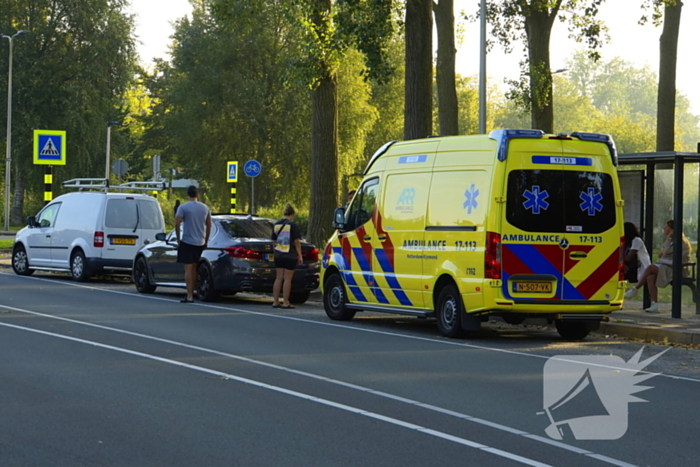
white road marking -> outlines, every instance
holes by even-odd
[[[539,442],[550,445],[579,454],[589,456],[601,460],[610,459],[609,463],[628,466],[632,465],[573,446],[483,419],[411,399],[358,385],[295,369],[261,361],[238,355],[172,340],[102,325],[71,319],[4,305],[0,305],[1,308],[32,315],[122,334],[203,352],[277,370],[344,387],[428,410],[490,427],[495,429],[524,437]]]
[[[471,344],[409,335],[354,326],[347,324],[341,324],[330,322],[324,322],[249,310],[238,308],[215,305],[199,302],[185,306],[196,306],[227,311],[231,311],[270,318],[275,318],[329,327],[333,327],[361,332],[370,333],[440,344],[495,352],[547,360],[552,357],[548,356]],[[0,273],[25,279],[44,281],[54,284],[66,285],[90,290],[110,293],[143,299],[178,303],[178,300],[107,289],[68,282],[59,282],[52,279],[24,276],[17,276],[6,273]],[[601,364],[585,363],[586,366],[593,366],[621,371],[632,372],[642,374],[652,374],[656,376],[676,380],[681,380],[700,383],[700,379],[645,371],[638,371],[627,368]],[[578,361],[564,359],[558,356],[557,360],[575,364],[583,364]]]
[[[520,463],[536,467],[552,467],[543,463],[465,439],[408,422],[321,398],[227,373],[222,372],[153,355],[92,341],[5,323],[0,323],[1,326],[66,340],[101,348],[188,369],[201,372],[290,396],[311,402],[331,407],[351,413],[385,422],[397,426],[409,429],[479,450]]]

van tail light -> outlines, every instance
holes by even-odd
[[[94,244],[93,242],[94,247],[99,248],[105,247],[104,246],[104,232],[98,231],[97,230],[94,234]]]
[[[258,251],[254,251],[241,246],[237,246],[235,247],[229,247],[223,249],[229,256],[236,258],[251,259],[256,259],[263,260],[263,253]]]
[[[311,250],[303,253],[302,257],[304,261],[318,261],[319,259],[319,250],[315,248]]]
[[[485,269],[485,278],[492,279],[501,279],[501,235],[493,232],[487,232],[486,235]]]
[[[625,254],[625,238],[624,236],[620,238],[619,257],[619,281],[625,281],[625,273],[624,269],[625,263],[624,264]]]

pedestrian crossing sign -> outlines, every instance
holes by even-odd
[[[34,155],[33,160],[35,165],[66,165],[66,131],[40,130],[34,130]]]
[[[238,161],[231,161],[227,162],[227,182],[237,182],[238,178]]]

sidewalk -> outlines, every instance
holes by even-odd
[[[607,335],[615,335],[622,337],[673,343],[680,344],[691,344],[700,345],[700,315],[695,313],[695,306],[683,306],[680,319],[671,318],[670,303],[660,303],[660,313],[648,313],[643,310],[641,300],[626,300],[622,310],[609,315],[610,321],[601,323],[600,329],[595,333]]]

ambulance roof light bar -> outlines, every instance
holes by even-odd
[[[545,134],[543,130],[520,129],[501,129],[490,131],[489,138],[498,142],[498,161],[506,161],[507,155],[508,145],[511,139],[520,138],[542,138]]]
[[[603,143],[607,145],[609,149],[611,154],[612,160],[614,166],[618,166],[618,159],[614,141],[610,135],[606,134],[594,133],[578,132],[574,132],[569,136],[576,137],[581,140],[586,141],[599,142]]]

